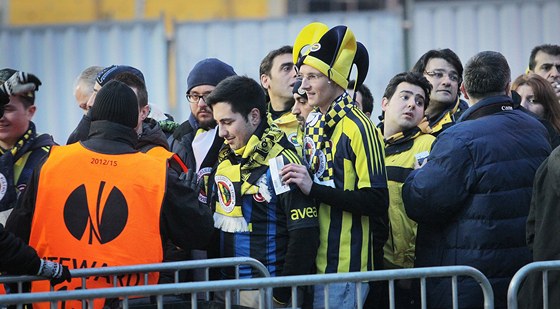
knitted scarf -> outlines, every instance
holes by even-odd
[[[3,150],[5,149],[0,148],[0,211],[3,211],[12,208],[17,198],[17,192],[16,187],[22,182],[20,181],[15,185],[14,165],[24,154],[31,150],[31,148],[37,136],[35,126],[31,121],[29,127],[29,128],[11,149]],[[27,178],[20,175],[19,180]]]
[[[223,147],[218,157],[218,165],[215,176],[215,190],[218,197],[216,201],[216,210],[214,214],[215,227],[225,232],[248,232],[249,228],[242,212],[243,196],[260,193],[257,183],[261,176],[267,171],[270,159],[279,156],[290,145],[284,134],[275,124],[263,120],[249,140],[246,146],[242,149],[240,154],[236,154],[229,146]]]
[[[304,152],[304,160],[317,179],[322,182],[327,182],[333,179],[333,164],[332,142],[330,138],[333,129],[336,125],[350,110],[353,106],[351,99],[347,93],[344,93],[332,104],[326,114],[315,112],[311,113],[308,117],[305,129]]]

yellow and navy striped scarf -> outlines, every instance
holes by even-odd
[[[29,179],[33,170],[41,158],[48,153],[50,146],[54,143],[46,143],[37,135],[34,123],[30,121],[28,130],[22,135],[12,148],[8,149],[4,149],[0,147],[0,212],[14,207],[16,201],[19,193],[23,190],[25,184]],[[37,148],[42,148],[42,151],[34,152]]]
[[[354,106],[349,95],[344,92],[334,103],[324,115],[317,111],[313,116],[309,117],[305,128],[304,153],[306,162],[316,177],[322,181],[330,181],[333,177],[333,164],[332,141],[329,139],[333,129],[336,125],[350,110]]]
[[[264,120],[250,138],[246,146],[234,152],[229,146],[223,147],[218,158],[219,163],[214,177],[217,197],[214,217],[215,227],[223,231],[232,233],[239,232],[246,232],[250,230],[243,216],[242,210],[243,196],[259,193],[259,187],[255,184],[268,168],[269,160],[280,155],[290,145],[282,131],[274,124]]]

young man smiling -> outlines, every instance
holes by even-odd
[[[306,165],[288,164],[281,171],[284,182],[296,184],[305,194],[314,198],[319,204],[320,242],[316,263],[318,274],[373,270],[372,244],[370,219],[374,216],[387,216],[388,196],[382,136],[367,116],[357,108],[346,91],[351,69],[355,63],[357,70],[357,85],[363,83],[369,66],[367,50],[361,43],[357,42],[351,30],[345,26],[337,26],[329,30],[325,24],[313,23],[301,29],[294,45],[294,58],[308,101],[318,111],[308,116],[304,142],[304,154]],[[368,290],[367,282],[362,284],[362,299],[357,299],[355,283],[329,284],[329,303],[331,307],[349,308],[350,303],[353,308],[364,301]],[[325,308],[325,295],[323,286],[315,286],[314,308]],[[304,53],[300,53],[307,46],[311,47]]]
[[[35,75],[6,68],[0,71],[0,87],[4,94],[8,96],[8,100],[2,108],[4,114],[0,118],[0,223],[5,223],[8,216],[14,207],[18,197],[24,190],[31,176],[34,169],[48,152],[51,146],[55,144],[52,136],[45,134],[38,135],[32,119],[36,111],[35,100],[35,93],[41,84],[40,80]]]
[[[273,276],[299,275],[312,273],[318,242],[318,231],[317,210],[312,199],[302,193],[300,189],[293,187],[283,194],[274,183],[281,180],[269,165],[271,159],[281,160],[281,164],[301,163],[292,144],[288,141],[285,135],[266,115],[266,105],[264,93],[257,82],[245,76],[233,76],[221,81],[208,97],[207,102],[212,109],[214,118],[218,124],[219,136],[224,138],[226,144],[220,152],[214,178],[212,203],[215,207],[214,219],[216,228],[220,229],[220,239],[219,244],[221,257],[252,257],[262,262]],[[242,306],[258,307],[258,291],[241,291],[240,302]],[[273,293],[276,304],[286,306],[290,300],[290,288],[276,288]],[[249,278],[253,275],[248,267],[240,267],[240,278]],[[298,306],[302,306],[299,299]]]

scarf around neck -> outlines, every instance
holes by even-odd
[[[333,129],[336,125],[350,110],[354,106],[349,95],[345,93],[335,101],[324,115],[320,112],[313,112],[308,116],[305,128],[304,147],[304,160],[313,173],[315,178],[321,182],[330,182],[333,178],[333,165],[332,142],[330,138]]]
[[[35,125],[30,121],[28,130],[23,135],[15,144],[11,149],[5,149],[0,148],[0,211],[6,210],[12,207],[17,198],[18,192],[16,188],[25,177],[18,177],[18,184],[15,183],[14,164],[26,153],[31,150],[32,147],[37,136]]]
[[[214,226],[222,231],[231,233],[246,232],[250,230],[242,212],[243,196],[264,193],[263,197],[270,199],[270,191],[258,181],[268,168],[269,160],[278,156],[287,148],[292,147],[285,137],[284,133],[273,123],[263,120],[259,126],[250,138],[240,155],[236,154],[229,146],[223,147],[218,157],[218,165],[214,179],[218,198],[216,200],[216,210],[214,214]]]

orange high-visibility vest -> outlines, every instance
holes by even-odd
[[[150,149],[145,153],[152,156],[160,157],[173,160],[177,162],[181,169],[181,171],[186,173],[188,172],[188,168],[176,153],[167,150],[163,147],[159,146],[157,146]]]
[[[163,251],[160,230],[160,215],[166,186],[167,162],[166,158],[137,153],[113,155],[101,154],[88,150],[79,143],[66,146],[54,146],[40,172],[35,206],[29,244],[37,250],[40,257],[62,263],[72,269],[163,262]],[[87,288],[113,287],[113,279],[104,277],[90,277],[86,283]],[[122,286],[143,285],[143,275],[122,276],[116,284]],[[81,288],[80,278],[55,286],[56,290]],[[48,281],[39,281],[32,284],[32,291],[49,291]],[[156,284],[158,280],[158,273],[151,273],[149,277],[149,284]],[[66,302],[65,308],[81,308],[80,302]],[[96,300],[94,308],[101,308],[104,300]]]

